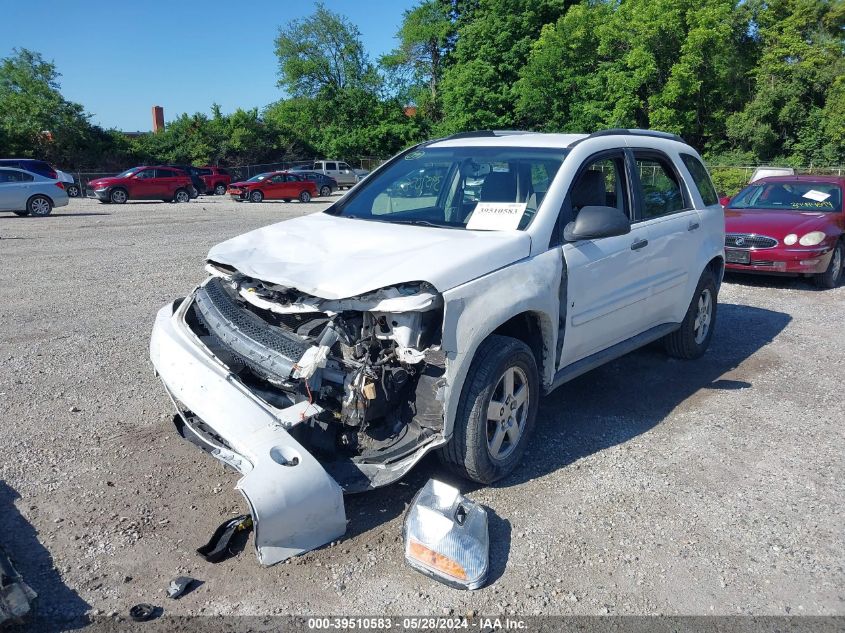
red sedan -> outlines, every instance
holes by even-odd
[[[820,287],[833,288],[839,283],[845,260],[845,214],[843,210],[843,190],[845,186],[845,177],[805,176],[781,176],[761,179],[753,182],[731,199],[725,210],[726,234],[725,249],[726,269],[736,272],[811,276]]]
[[[281,199],[287,202],[297,198],[300,202],[306,203],[318,195],[315,183],[299,176],[285,171],[261,173],[245,181],[233,183],[228,186],[227,193],[234,199],[240,201],[261,202],[265,200]]]

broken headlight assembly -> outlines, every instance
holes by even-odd
[[[472,590],[482,587],[487,579],[489,568],[489,541],[487,513],[484,508],[461,495],[457,489],[442,482],[432,479],[417,493],[407,513],[403,530],[406,563],[413,568],[439,581],[456,588]]]

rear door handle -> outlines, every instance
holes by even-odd
[[[644,239],[640,239],[642,240],[635,241],[631,246],[631,250],[638,250],[643,248],[647,246],[648,244],[648,240]]]
[[[700,224],[697,222],[690,222],[688,226],[688,231],[692,231],[696,230],[700,228]]]

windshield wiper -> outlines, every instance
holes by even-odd
[[[441,224],[426,220],[418,219],[393,219],[389,220],[382,220],[391,223],[434,227],[439,228],[450,228],[448,229],[460,228],[451,225]]]

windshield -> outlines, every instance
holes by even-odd
[[[804,212],[810,211],[837,212],[842,209],[842,193],[840,187],[833,183],[798,181],[781,181],[749,185],[733,198],[730,202],[728,209],[749,209],[782,210]]]
[[[461,147],[457,148],[423,148],[413,151],[365,180],[353,194],[331,211],[337,215],[369,220],[479,230],[521,230],[527,227],[540,205],[566,154],[564,149],[496,147]]]
[[[266,179],[272,175],[272,173],[263,173],[252,177],[253,178],[249,178],[246,182],[258,182],[262,181]]]
[[[135,167],[127,170],[114,177],[117,178],[126,178],[132,175],[137,172],[140,168],[139,167]]]

